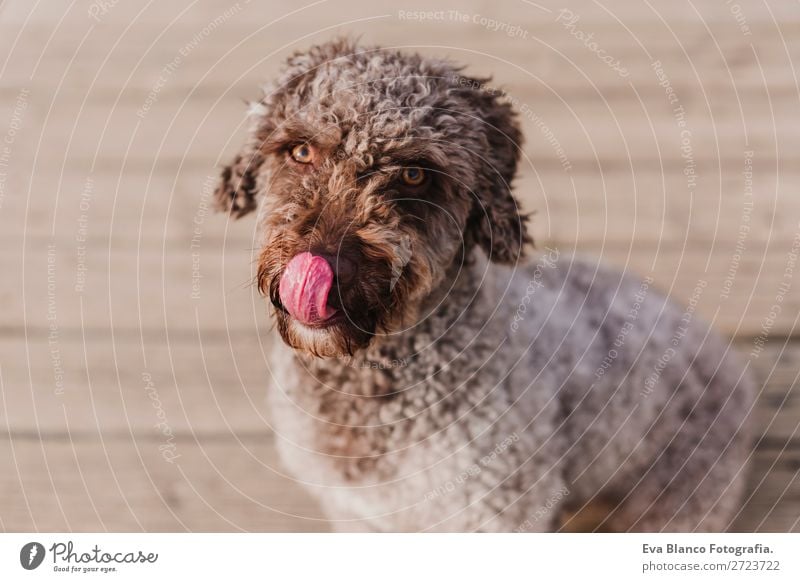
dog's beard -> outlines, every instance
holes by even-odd
[[[323,326],[306,326],[279,308],[276,312],[278,330],[284,342],[294,349],[308,353],[318,357],[334,357],[351,356],[356,352],[367,347],[375,335],[374,326],[369,331],[361,324],[354,324],[345,316],[337,317],[335,321]]]
[[[279,290],[279,275],[272,278],[269,284],[269,295],[274,308],[278,331],[286,344],[295,349],[320,357],[335,357],[350,356],[367,347],[383,327],[389,312],[386,306],[389,300],[388,293],[379,293],[381,282],[375,279],[367,280],[371,288],[350,290],[345,297],[339,289],[332,289],[330,303],[338,311],[331,319],[318,325],[306,325],[290,315],[281,305]],[[389,289],[388,279],[385,286]]]

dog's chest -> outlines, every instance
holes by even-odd
[[[449,516],[468,503],[467,494],[482,481],[491,482],[500,462],[491,467],[480,465],[480,459],[491,453],[496,444],[510,435],[492,435],[490,410],[499,409],[478,392],[481,382],[470,388],[463,386],[462,373],[471,373],[463,366],[421,375],[419,367],[413,370],[414,380],[406,378],[398,368],[350,366],[346,369],[311,370],[283,357],[280,350],[275,359],[275,383],[270,392],[270,407],[282,459],[289,469],[322,502],[327,513],[334,519],[368,519],[376,529],[409,530],[420,529],[420,524],[445,523]],[[370,395],[357,395],[368,380],[374,383],[369,388]]]
[[[295,444],[304,453],[294,452],[292,462],[298,473],[307,473],[311,465],[324,470],[325,483],[333,485],[353,485],[391,478],[412,446],[418,454],[424,438],[444,420],[441,414],[432,415],[428,408],[433,393],[417,383],[413,388],[401,388],[408,383],[390,363],[350,362],[327,365],[311,361],[310,365],[293,358],[285,359],[286,350],[278,350],[274,358],[275,381],[270,392],[270,405],[275,426],[281,437]],[[404,362],[396,361],[394,367],[405,366]]]

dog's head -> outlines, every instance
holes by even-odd
[[[248,141],[230,166],[225,168],[216,194],[218,206],[238,217],[256,209],[258,196],[264,195],[264,246],[259,258],[257,284],[273,303],[281,336],[291,346],[321,356],[351,354],[382,334],[396,332],[415,321],[426,298],[458,268],[473,246],[480,245],[494,262],[514,263],[529,242],[525,222],[509,189],[519,157],[520,132],[510,106],[480,81],[460,75],[460,69],[447,62],[376,48],[361,50],[348,41],[336,41],[293,55],[280,79],[266,90],[263,99],[252,106],[253,125]]]

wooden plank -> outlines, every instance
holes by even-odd
[[[796,194],[800,184],[800,176],[788,172],[778,175],[765,160],[753,165],[754,183],[759,184],[749,195],[745,194],[744,161],[724,166],[721,172],[710,168],[697,178],[697,187],[690,192],[682,172],[666,169],[631,167],[567,173],[554,168],[539,169],[537,159],[531,159],[532,168],[526,165],[514,189],[525,210],[537,212],[532,221],[535,233],[560,242],[575,241],[580,245],[594,246],[635,244],[637,248],[661,246],[670,248],[686,246],[688,252],[703,254],[712,244],[734,250],[741,237],[745,254],[760,256],[767,241],[772,241],[778,256],[788,251],[784,241],[791,241],[800,230],[800,198]],[[749,229],[742,236],[742,228]]]
[[[456,22],[430,23],[401,22],[395,17],[374,26],[382,39],[407,44],[408,28],[447,47],[478,46],[483,50],[450,49],[453,57],[473,63],[473,72],[491,71],[514,98],[531,109],[554,131],[573,163],[592,161],[596,151],[601,159],[615,160],[630,153],[634,159],[680,159],[680,136],[664,92],[650,64],[660,59],[686,111],[696,158],[710,162],[720,157],[738,160],[745,147],[787,156],[799,148],[791,123],[797,117],[796,80],[788,73],[789,57],[800,42],[799,28],[790,28],[788,41],[771,31],[745,37],[736,28],[730,14],[723,15],[726,25],[710,35],[690,10],[665,10],[671,18],[693,21],[691,28],[677,30],[675,39],[665,25],[649,19],[642,33],[631,30],[644,49],[612,18],[590,3],[576,9],[609,53],[625,50],[631,77],[622,79],[545,12],[534,18],[543,42],[516,39]],[[29,131],[32,144],[48,144],[38,152],[41,165],[62,164],[66,153],[71,163],[89,164],[98,147],[103,158],[143,163],[161,159],[200,158],[213,165],[228,138],[237,143],[244,110],[239,99],[258,96],[257,85],[272,75],[291,48],[280,48],[283,34],[293,40],[298,27],[310,27],[315,20],[338,22],[340,12],[328,3],[296,16],[273,34],[255,36],[230,56],[225,53],[243,39],[241,26],[257,29],[261,21],[248,13],[255,5],[237,12],[207,36],[163,79],[163,70],[203,26],[225,11],[217,3],[194,8],[176,25],[161,28],[186,7],[183,3],[143,16],[110,55],[96,47],[112,47],[131,20],[130,10],[115,5],[98,24],[81,9],[70,12],[42,54],[23,28],[19,52],[3,73],[7,94],[21,87],[30,88],[31,113],[37,119]],[[543,164],[552,158],[551,145],[542,141],[531,119],[523,115],[529,137],[529,154]],[[498,17],[516,23],[526,11],[497,8]],[[23,17],[15,4],[4,12],[9,23]],[[753,21],[769,22],[769,12],[751,9]],[[46,29],[57,24],[37,11],[35,21]],[[372,7],[378,14],[397,12],[392,3]],[[276,57],[267,59],[266,46],[279,48]],[[24,176],[40,172],[40,168],[18,168]],[[153,101],[145,115],[138,115],[151,96]],[[644,100],[643,111],[628,78]],[[77,49],[88,32],[92,41]],[[660,42],[647,55],[644,51],[652,42]],[[477,5],[463,14],[477,13]],[[625,18],[635,18],[626,7]],[[164,149],[155,148],[165,138]]]
[[[751,357],[752,368],[757,381],[762,388],[753,420],[755,436],[760,442],[760,446],[781,449],[785,446],[789,448],[800,439],[800,345],[797,341],[787,342],[777,339],[756,358]],[[745,355],[749,347],[749,342],[738,342],[737,346]]]
[[[73,442],[17,440],[0,439],[0,458],[9,470],[0,475],[0,517],[4,531],[304,531],[324,531],[328,529],[317,505],[296,483],[279,475],[281,468],[267,439],[206,443],[178,442],[177,449],[181,456],[171,465],[160,456],[157,441],[77,441]],[[800,461],[795,443],[792,449],[779,455],[775,450],[758,451],[752,463],[746,500],[732,531],[799,531],[800,482],[797,478]]]
[[[104,95],[85,103],[82,95],[67,99],[51,88],[30,91],[28,120],[25,135],[31,149],[37,156],[36,165],[17,163],[17,170],[37,172],[48,166],[62,167],[66,160],[87,172],[97,158],[154,166],[160,159],[205,161],[210,167],[240,144],[246,124],[244,98],[259,98],[256,84],[244,94],[191,94],[189,89],[171,98],[157,96],[117,101]],[[506,77],[497,72],[500,83],[524,82],[526,88],[510,94],[519,112],[526,138],[526,154],[532,159],[554,166],[558,161],[553,138],[573,165],[610,161],[663,161],[669,165],[682,160],[684,137],[665,94],[652,94],[641,104],[633,90],[617,91],[610,100],[586,87],[592,98],[574,100],[550,91],[532,78]],[[700,88],[680,95],[677,105],[684,107],[692,160],[706,166],[720,160],[741,163],[745,150],[754,150],[762,157],[795,159],[800,139],[791,129],[798,110],[797,97],[787,93],[774,99],[765,92],[736,96],[733,90],[716,95],[707,104]],[[657,77],[640,77],[640,83],[658,85]]]
[[[364,30],[363,42],[402,47],[434,57],[446,57],[468,64],[466,74],[478,77],[493,76],[497,86],[537,107],[543,100],[563,98],[571,103],[607,99],[613,109],[638,105],[636,93],[647,103],[658,105],[665,96],[651,65],[660,60],[677,94],[694,103],[698,100],[738,107],[736,100],[766,102],[765,78],[768,84],[769,99],[776,103],[794,98],[797,91],[786,52],[797,53],[798,32],[782,39],[773,29],[753,37],[708,37],[706,42],[681,46],[671,37],[652,47],[652,39],[641,39],[653,50],[649,56],[626,32],[604,31],[612,42],[603,44],[604,49],[622,62],[630,74],[625,78],[599,62],[595,54],[557,25],[549,25],[550,34],[537,35],[524,43],[510,43],[504,36],[491,34],[475,44],[470,30],[458,30],[456,35],[436,28],[421,26],[427,33],[426,43],[409,43],[403,27],[393,20],[390,26],[378,27],[379,34]],[[180,67],[162,79],[164,69],[197,32],[197,28],[173,31],[153,43],[129,34],[110,56],[83,50],[77,63],[69,63],[83,37],[66,39],[39,63],[40,53],[20,53],[3,77],[8,82],[0,87],[0,96],[14,96],[17,87],[28,86],[34,93],[53,96],[52,79],[65,77],[58,98],[109,104],[118,100],[139,108],[158,85],[158,102],[182,102],[191,92],[191,100],[229,99],[233,102],[259,97],[259,87],[277,75],[283,62],[292,52],[329,39],[330,34],[319,34],[299,42],[293,32],[264,30],[247,39],[255,31],[247,29],[236,35],[231,31],[219,41],[211,36],[181,62]],[[127,22],[115,28],[109,41],[92,37],[92,45],[113,47]],[[125,71],[125,87],[120,87],[119,71]],[[29,71],[39,62],[37,74],[31,79]],[[470,46],[482,47],[478,55]],[[705,31],[694,30],[692,38]]]
[[[750,468],[749,485],[741,513],[732,528],[733,531],[748,532],[800,532],[800,481],[798,477],[800,469],[800,443],[794,440],[786,443],[787,449],[767,449],[756,454]]]
[[[365,42],[409,44],[410,31],[417,45],[436,44],[463,60],[466,55],[459,47],[482,47],[476,53],[505,54],[521,62],[529,62],[558,81],[557,64],[565,60],[542,42],[574,59],[582,69],[602,73],[607,69],[555,20],[563,4],[544,2],[550,12],[515,3],[487,5],[479,2],[466,3],[453,0],[435,6],[440,10],[455,10],[470,17],[479,15],[518,26],[528,36],[511,37],[471,21],[464,23],[455,18],[424,22],[399,19],[399,6],[387,0],[361,7],[361,17],[388,14],[388,18],[342,26],[342,15],[335,3],[322,3],[295,14],[268,28],[262,28],[274,19],[298,10],[291,2],[276,2],[268,8],[253,4],[242,5],[240,10],[230,10],[225,20],[194,49],[195,59],[186,59],[187,66],[196,67],[192,77],[198,77],[223,54],[245,39],[244,45],[224,61],[224,69],[236,68],[245,70],[268,52],[264,47],[296,46],[326,39],[335,31],[351,30],[366,33]],[[664,48],[680,56],[684,49],[701,62],[715,55],[715,41],[734,67],[740,64],[741,54],[731,48],[755,43],[765,55],[761,60],[770,65],[769,55],[785,59],[784,51],[769,51],[767,47],[780,45],[773,14],[790,41],[797,37],[797,14],[790,7],[774,6],[768,10],[754,5],[743,9],[751,35],[743,35],[730,11],[712,3],[697,7],[705,23],[687,3],[674,3],[681,8],[658,6],[657,13],[647,6],[637,9],[626,6],[623,12],[613,4],[604,9],[587,1],[570,3],[570,10],[581,17],[580,29],[593,34],[609,53],[627,61],[641,54],[640,43],[663,59]],[[110,47],[131,27],[122,44],[115,49],[112,62],[129,72],[145,51],[149,51],[141,71],[131,81],[153,85],[144,72],[159,69],[203,28],[234,6],[210,2],[196,3],[186,12],[187,2],[170,3],[170,8],[142,10],[141,6],[122,7],[117,5],[99,17],[99,23],[89,17],[85,6],[76,6],[71,10],[35,10],[32,20],[25,21],[31,8],[20,2],[6,2],[3,18],[15,30],[26,23],[25,33],[35,36],[48,35],[63,17],[63,21],[48,50],[46,62],[41,63],[43,79],[54,72],[61,73],[83,36],[90,30],[94,46]],[[81,54],[81,68],[88,72],[104,60],[106,51],[87,51]],[[21,70],[31,70],[39,56],[20,51],[19,58],[28,58],[12,71],[22,77]],[[209,82],[235,79],[219,69]],[[110,73],[99,80],[107,88],[117,84]],[[713,78],[724,78],[725,72],[707,67]],[[310,38],[299,38],[298,30],[311,34]],[[480,60],[482,55],[473,53],[467,60]],[[80,80],[90,81],[92,74],[82,76]],[[249,34],[256,34],[250,42],[245,41]],[[272,70],[268,64],[262,71]]]
[[[211,332],[203,329],[199,334],[179,334],[168,339],[164,336],[104,333],[63,335],[55,345],[45,336],[32,336],[25,343],[18,337],[0,338],[0,350],[4,355],[2,363],[2,399],[0,403],[0,433],[63,435],[69,430],[84,435],[128,435],[161,438],[166,427],[172,434],[200,438],[207,435],[270,434],[270,418],[264,397],[273,377],[265,356],[271,342],[280,340],[271,334]],[[761,387],[758,404],[754,412],[755,437],[768,444],[783,443],[800,436],[800,343],[775,338],[756,356],[751,355],[752,343],[742,339],[730,348],[749,360],[756,380]]]
[[[661,26],[659,19],[694,24],[701,18],[710,25],[729,22],[732,16],[728,11],[720,9],[719,3],[712,0],[700,0],[689,3],[684,1],[660,5],[642,3],[634,5],[612,3],[598,5],[589,0],[572,0],[570,7],[590,21],[612,20],[610,14],[616,14],[621,20],[642,25]],[[183,15],[180,22],[188,26],[199,26],[231,5],[213,0],[201,0],[194,2],[184,1],[173,3],[162,11],[152,8],[142,11],[142,7],[118,4],[99,14],[100,23],[111,19],[126,20],[134,19],[151,28],[169,21],[191,3],[192,9]],[[76,21],[87,16],[87,6],[64,7],[61,12],[40,7],[35,10],[23,0],[10,0],[3,4],[2,21],[11,25],[52,26],[59,22],[65,12]],[[519,19],[521,23],[534,25],[543,21],[543,16],[564,7],[558,0],[543,0],[536,2],[536,6],[498,3],[490,5],[484,2],[448,0],[436,5],[444,9],[468,6],[472,10],[482,9],[485,14],[495,13]],[[748,21],[754,24],[773,24],[775,20],[789,27],[797,24],[800,17],[792,6],[777,4],[768,11],[759,5],[743,6],[742,10]],[[289,0],[275,0],[268,11],[261,6],[261,12],[243,14],[235,22],[244,27],[255,18],[265,19],[265,15],[287,13],[298,7]],[[301,15],[312,26],[343,12],[339,6],[321,3]],[[389,11],[397,5],[389,0],[378,0],[371,4],[377,10]]]
[[[195,260],[186,250],[190,243],[167,242],[163,252],[144,252],[114,244],[110,249],[87,249],[84,259],[79,257],[73,244],[57,244],[53,250],[47,240],[31,241],[23,254],[13,248],[0,251],[4,266],[20,276],[6,282],[0,294],[7,308],[0,312],[0,326],[18,333],[26,326],[34,334],[46,334],[52,317],[60,330],[100,329],[161,331],[182,333],[199,328],[245,330],[262,329],[269,325],[266,304],[252,285],[255,256],[244,244],[233,242],[221,248],[203,243]],[[635,243],[605,248],[590,242],[578,249],[588,256],[641,277],[653,276],[656,287],[670,294],[676,302],[687,304],[698,284],[706,283],[698,299],[697,312],[724,332],[755,336],[761,334],[780,293],[787,261],[785,245],[775,242],[774,252],[758,253],[755,246],[736,263],[732,262],[734,248],[715,245],[713,252],[684,252],[679,248],[638,248]],[[791,292],[782,294],[782,308],[768,328],[770,337],[795,334],[796,316],[800,308],[800,296]],[[569,247],[540,236],[539,245],[555,244],[565,253]],[[85,285],[76,288],[82,264],[85,268]]]
[[[29,337],[26,341],[17,336],[0,338],[2,394],[0,405],[0,435],[5,430],[22,434],[65,434],[69,428],[75,433],[96,437],[133,434],[167,439],[170,434],[193,435],[244,433],[270,433],[270,424],[264,397],[272,376],[264,354],[272,340],[269,334],[235,334],[229,339],[224,332],[218,335],[204,333],[169,338],[146,336],[140,341],[138,334],[94,333],[85,338],[82,333],[61,336],[54,343],[46,336]]]
[[[586,168],[565,173],[561,167],[541,166],[536,158],[523,161],[514,190],[525,210],[537,213],[533,220],[534,233],[555,242],[619,246],[631,244],[654,246],[682,247],[685,239],[689,250],[695,251],[715,241],[716,246],[735,248],[744,219],[749,230],[744,237],[746,252],[760,255],[764,244],[772,240],[779,255],[786,251],[781,240],[791,240],[800,229],[800,173],[789,171],[776,174],[773,162],[756,157],[752,167],[753,193],[746,195],[744,156],[739,162],[726,164],[719,170],[709,168],[697,177],[697,186],[690,192],[682,172],[645,166],[617,167],[595,171]],[[93,172],[81,172],[68,164],[62,169],[25,178],[15,173],[8,177],[1,215],[5,227],[0,236],[6,247],[19,244],[23,237],[54,239],[59,243],[77,246],[81,237],[93,248],[107,248],[109,241],[150,251],[160,251],[166,241],[189,245],[198,230],[206,247],[224,242],[256,246],[253,221],[232,222],[209,209],[219,170],[215,166],[149,171],[137,167],[97,169]]]
[[[29,336],[26,343],[17,336],[0,338],[0,348],[4,355],[2,373],[5,403],[0,409],[0,427],[27,432],[39,429],[49,432],[65,431],[67,423],[82,427],[87,432],[109,431],[116,433],[131,431],[140,434],[153,434],[162,408],[174,432],[259,431],[270,430],[263,397],[272,376],[265,356],[271,342],[279,340],[270,333],[213,331],[205,329],[198,333],[176,334],[169,337],[154,334],[94,332],[62,334],[56,344],[43,335]],[[797,376],[800,365],[800,346],[775,337],[757,357],[751,355],[752,343],[746,340],[735,341],[732,348],[751,361],[757,381],[764,386],[755,424],[772,437],[790,438],[800,422],[800,387]]]
[[[323,531],[327,528],[314,501],[290,479],[284,476],[268,438],[257,438],[205,442],[179,441],[175,448],[177,458],[168,463],[159,449],[160,441],[149,439],[64,439],[48,440],[0,438],[0,461],[6,469],[0,476],[0,527],[5,531]]]
[[[267,435],[232,435],[195,439],[179,437],[175,442],[173,463],[164,461],[161,439],[112,435],[99,440],[79,432],[62,436],[52,435],[41,440],[34,434],[17,434],[10,440],[0,437],[0,458],[9,470],[0,475],[0,517],[5,531],[46,530],[172,531],[186,529],[193,531],[313,531],[327,529],[318,508],[296,483],[285,477]],[[763,441],[749,468],[749,485],[740,515],[732,528],[736,531],[798,531],[800,493],[798,443],[792,439],[773,438]]]

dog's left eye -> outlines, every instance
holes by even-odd
[[[402,181],[407,185],[412,186],[419,186],[425,181],[426,177],[425,171],[423,169],[415,167],[408,167],[403,169],[401,176]]]
[[[291,151],[291,155],[294,160],[299,163],[304,164],[308,164],[312,162],[314,158],[314,152],[312,148],[307,144],[300,144],[295,146]]]

